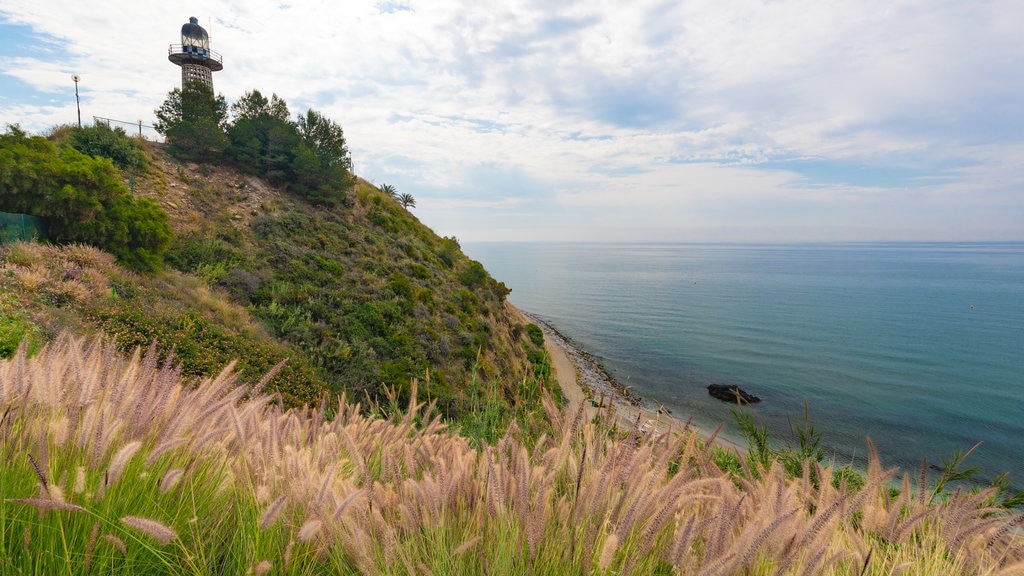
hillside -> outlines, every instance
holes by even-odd
[[[162,273],[141,276],[119,267],[110,256],[85,247],[7,246],[0,256],[6,270],[3,309],[11,334],[26,333],[42,342],[69,328],[78,333],[103,332],[126,351],[156,342],[162,356],[172,352],[187,376],[209,375],[236,359],[243,378],[255,383],[281,360],[288,359],[283,371],[268,382],[268,391],[279,391],[289,405],[316,403],[326,391],[373,402],[405,401],[412,378],[420,379],[420,393],[437,402],[439,410],[452,419],[486,404],[506,416],[539,408],[538,384],[544,369],[543,354],[506,307],[508,289],[462,253],[455,238],[440,238],[391,197],[362,179],[336,207],[316,206],[261,179],[218,164],[180,162],[168,155],[159,144],[141,143],[148,159],[145,170],[121,171],[136,197],[150,198],[166,211],[173,235]]]

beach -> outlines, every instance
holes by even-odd
[[[631,389],[619,385],[600,363],[571,342],[568,337],[546,322],[509,304],[516,314],[525,322],[534,323],[543,330],[545,348],[549,356],[553,374],[567,402],[566,410],[572,415],[583,404],[586,421],[592,420],[602,412],[622,429],[629,430],[638,425],[642,433],[660,433],[690,430],[707,439],[714,435],[714,431],[702,429],[674,417],[663,407],[647,401]],[[734,442],[715,436],[714,441],[717,445],[743,453],[744,449]]]

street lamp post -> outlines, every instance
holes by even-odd
[[[72,78],[75,84],[76,105],[78,116],[78,127],[81,128],[81,121],[80,102],[78,88],[78,83],[80,79],[80,75],[74,74],[73,73]]]

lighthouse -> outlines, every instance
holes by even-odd
[[[199,25],[197,17],[190,17],[188,22],[181,27],[181,44],[171,44],[168,51],[168,59],[173,63],[181,68],[183,89],[189,82],[197,81],[204,83],[212,92],[213,88],[212,72],[223,70],[222,55],[210,49],[209,35],[205,29]]]

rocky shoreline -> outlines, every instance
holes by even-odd
[[[743,450],[739,444],[721,437],[718,430],[705,430],[694,427],[691,422],[678,419],[662,406],[645,399],[628,387],[622,385],[602,366],[600,362],[539,316],[514,309],[523,319],[540,327],[545,337],[545,345],[551,355],[553,368],[571,410],[582,401],[588,421],[604,410],[617,422],[626,429],[636,426],[643,432],[666,432],[691,430],[727,449],[739,453]]]
[[[645,403],[643,398],[631,389],[618,382],[596,358],[573,343],[571,339],[560,332],[549,323],[533,314],[526,312],[521,313],[540,327],[546,338],[550,339],[563,350],[575,366],[578,376],[577,380],[581,387],[592,396],[595,401],[599,400],[602,395],[609,401],[617,399],[635,408],[643,408]]]

